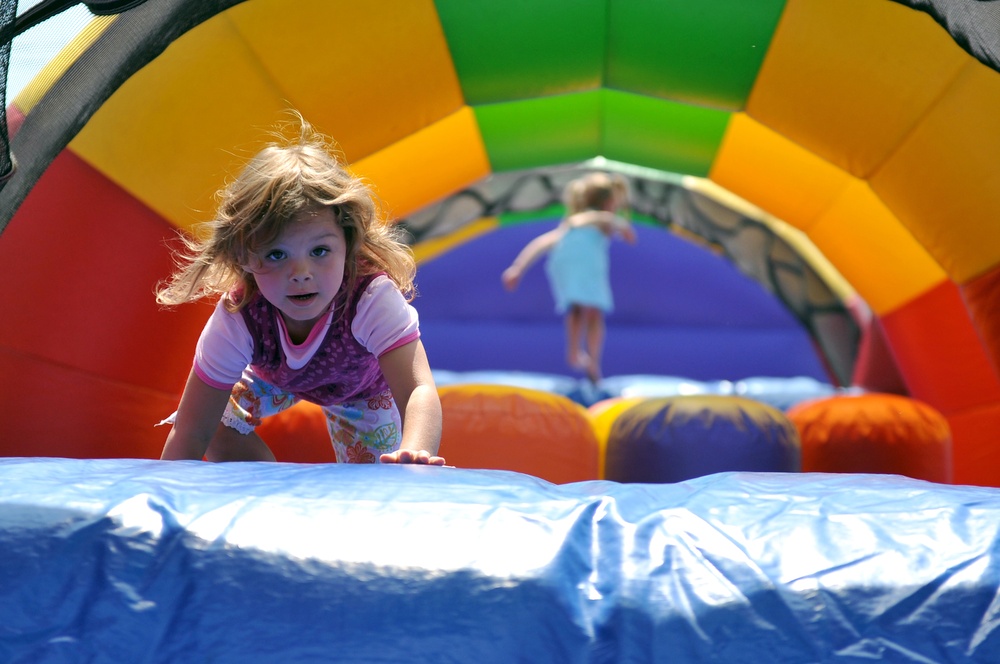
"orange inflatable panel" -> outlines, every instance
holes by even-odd
[[[307,463],[336,463],[336,458],[328,431],[326,417],[319,405],[305,401],[300,401],[293,406],[275,415],[263,419],[256,431],[272,451],[279,462]]]
[[[831,397],[799,404],[788,411],[788,416],[798,429],[802,445],[802,471],[807,472],[825,472],[895,474],[936,482],[947,483],[952,481],[952,439],[948,423],[942,414],[925,403],[898,395],[872,393],[863,395]]]
[[[560,395],[511,386],[467,384],[439,387],[443,412],[443,433],[440,451],[449,465],[465,468],[508,470],[529,474],[558,484],[598,479],[598,442],[587,412],[583,407]]]

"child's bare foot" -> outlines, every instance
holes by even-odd
[[[573,350],[568,353],[567,360],[569,366],[576,370],[586,373],[589,373],[592,363],[590,357],[583,350]]]
[[[601,381],[601,375],[600,368],[594,359],[588,357],[588,361],[586,366],[584,369],[589,380],[595,385]]]

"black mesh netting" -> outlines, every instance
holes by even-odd
[[[12,173],[14,166],[13,158],[10,151],[8,126],[6,114],[6,97],[7,79],[10,60],[11,43],[8,35],[12,34],[12,29],[17,9],[17,0],[0,0],[0,44],[0,183],[4,182]]]
[[[836,382],[843,386],[850,384],[861,332],[853,316],[841,299],[799,252],[764,223],[735,211],[701,194],[674,183],[628,175],[631,208],[635,214],[708,243],[727,258],[743,273],[758,282],[784,304],[809,333]],[[562,191],[568,181],[582,173],[581,169],[554,169],[496,174],[400,222],[415,242],[442,236],[478,219],[505,214],[540,212],[561,203]]]
[[[35,104],[10,142],[11,150],[17,157],[17,171],[0,191],[0,232],[1,234],[37,180],[56,156],[77,133],[110,95],[133,74],[153,59],[182,34],[210,17],[245,0],[160,0],[141,2],[133,0],[104,0],[85,3],[92,12],[105,13],[121,10],[117,17],[79,57],[68,63],[65,71]],[[69,6],[77,3],[66,0],[55,4]]]

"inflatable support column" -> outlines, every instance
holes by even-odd
[[[675,482],[724,471],[795,472],[800,470],[799,438],[796,429],[780,410],[751,399],[720,395],[693,395],[645,400],[621,413],[612,425],[607,442],[605,479],[623,482]]]
[[[899,474],[918,479],[946,483],[952,481],[952,442],[950,428],[944,416],[934,408],[917,400],[896,395],[872,393],[852,396],[838,396],[802,403],[789,410],[788,416],[798,430],[802,445],[802,470],[808,472],[831,472]]]
[[[599,479],[599,444],[587,410],[566,397],[537,390],[504,385],[462,384],[439,387],[443,414],[441,452],[449,464],[464,468],[506,470],[530,474],[554,483],[564,483]]]

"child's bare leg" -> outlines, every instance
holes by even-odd
[[[597,308],[585,307],[582,312],[585,341],[589,358],[587,373],[591,381],[597,383],[601,378],[601,361],[605,336],[605,324],[603,312]]]
[[[206,452],[206,458],[210,461],[216,462],[229,461],[276,461],[273,453],[260,437],[254,432],[243,434],[228,426],[220,424]]]
[[[581,340],[583,332],[583,312],[581,307],[577,305],[572,305],[567,312],[565,319],[567,342],[567,361],[570,366],[577,369],[584,368],[588,361],[588,359],[581,349]]]

